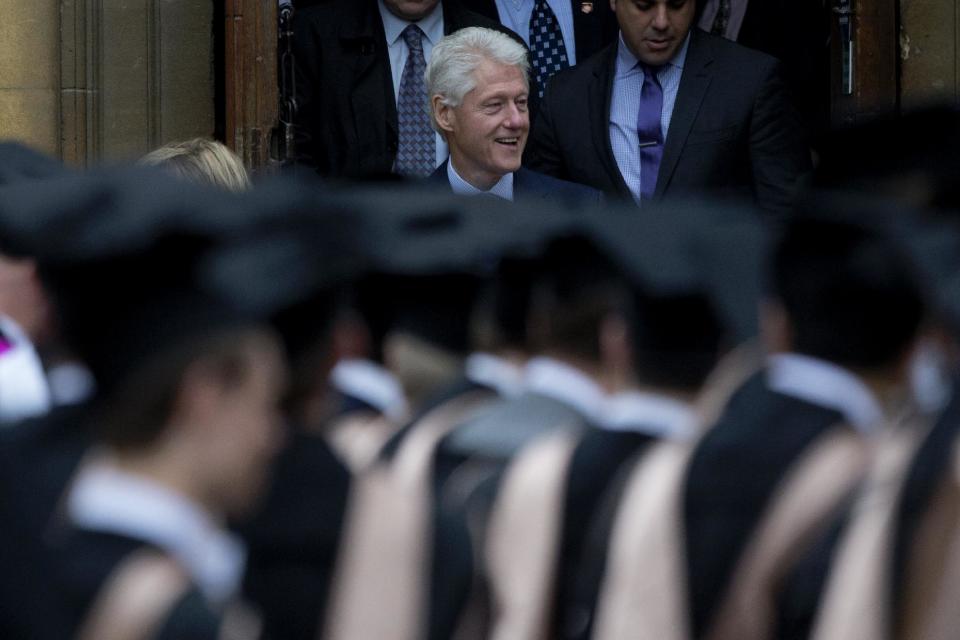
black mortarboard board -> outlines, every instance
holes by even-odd
[[[71,171],[59,160],[43,154],[20,143],[11,141],[0,142],[0,187],[11,184],[55,177],[61,176]]]
[[[567,220],[563,213],[540,215],[522,206],[491,198],[463,198],[431,191],[386,189],[367,189],[342,194],[342,198],[361,212],[363,242],[373,276],[366,281],[360,293],[360,303],[375,334],[381,334],[389,327],[400,328],[454,351],[461,352],[468,347],[468,328],[472,306],[483,279],[492,273],[502,255],[512,251],[524,253],[543,239],[542,227]]]
[[[291,188],[269,188],[257,194],[234,195],[176,181],[154,170],[104,172],[47,183],[42,194],[11,193],[11,199],[26,216],[7,226],[11,236],[37,256],[43,279],[54,292],[66,338],[93,370],[101,386],[109,387],[146,357],[163,351],[167,345],[221,327],[263,319],[284,305],[292,304],[325,283],[319,249],[334,242],[335,230],[349,228],[315,215],[310,196]],[[7,220],[0,210],[0,227]]]
[[[954,105],[923,108],[872,120],[849,127],[830,131],[817,146],[820,151],[820,159],[812,180],[814,187],[858,191],[869,196],[883,194],[917,206],[949,206],[955,208],[960,204],[960,190],[957,186],[956,176],[960,168],[956,150],[960,144],[960,111]]]
[[[701,293],[707,296],[732,337],[738,341],[755,336],[757,331],[757,304],[760,296],[761,272],[767,241],[766,232],[757,213],[749,206],[700,200],[674,201],[646,205],[638,211],[635,207],[607,208],[584,216],[588,231],[622,268],[637,290],[647,295],[669,296]]]

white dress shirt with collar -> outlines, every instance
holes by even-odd
[[[644,75],[638,60],[627,46],[621,33],[619,39],[610,114],[609,135],[613,154],[621,174],[635,200],[639,205],[641,196],[641,166],[639,142],[637,130],[638,112]],[[661,128],[667,138],[690,39],[689,33],[687,39],[672,60],[661,68],[658,74],[662,89],[663,99],[661,118]]]
[[[429,62],[433,47],[444,37],[444,28],[442,6],[442,2],[437,4],[436,8],[428,15],[415,23],[408,22],[394,15],[387,9],[382,0],[377,0],[384,27],[390,62],[395,96],[395,101],[399,100],[400,83],[409,53],[408,48],[402,37],[403,30],[410,24],[417,24],[423,32],[425,36],[422,41],[425,61]],[[447,158],[449,152],[445,140],[437,132],[436,137],[436,152],[435,167],[439,167]],[[428,100],[424,95],[424,109],[427,109]]]
[[[878,429],[884,417],[881,403],[869,387],[855,374],[840,366],[821,359],[794,353],[779,353],[768,356],[766,372],[768,388],[775,392],[840,412],[851,426],[864,435],[872,434]]]
[[[614,431],[638,431],[655,437],[676,440],[686,440],[696,433],[696,414],[692,405],[663,395],[635,390],[629,390],[610,395],[604,408],[603,415],[597,426]]]
[[[14,422],[27,418],[44,414],[50,410],[52,402],[50,388],[40,359],[33,345],[25,333],[11,318],[0,315],[0,335],[5,336],[11,347],[0,354],[0,423]]]
[[[529,25],[534,5],[536,0],[495,0],[501,24],[518,34],[529,47],[530,43],[530,29]],[[556,17],[560,28],[570,66],[574,66],[576,62],[576,51],[573,10],[570,0],[546,0],[548,4]]]
[[[336,390],[364,401],[392,420],[401,421],[408,416],[408,406],[402,386],[394,374],[375,362],[363,359],[341,359],[333,368],[330,375],[330,383]]]
[[[510,398],[520,395],[523,389],[524,368],[505,359],[489,353],[475,352],[468,356],[465,362],[465,374],[468,380],[494,389],[501,397]]]
[[[494,185],[489,190],[485,191],[477,188],[462,178],[456,170],[451,159],[447,166],[447,172],[448,178],[451,188],[455,194],[470,196],[478,196],[482,195],[495,196],[508,201],[513,201],[514,197],[513,190],[514,174],[510,173],[506,174]]]
[[[550,357],[539,356],[530,360],[524,369],[524,379],[525,391],[545,396],[572,407],[592,423],[596,423],[603,419],[603,414],[606,404],[606,394],[599,384],[577,368]]]
[[[107,460],[101,458],[84,466],[70,489],[67,501],[67,514],[72,523],[80,529],[124,536],[155,545],[175,559],[189,574],[196,585],[211,603],[221,606],[238,593],[246,560],[246,550],[242,543],[218,524],[210,514],[186,497],[147,478],[118,469]]]

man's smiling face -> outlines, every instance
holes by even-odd
[[[528,108],[528,88],[522,69],[484,59],[474,72],[475,88],[466,94],[458,107],[439,106],[437,116],[439,127],[445,131],[455,169],[464,179],[481,189],[487,189],[505,175],[519,169],[530,126]]]

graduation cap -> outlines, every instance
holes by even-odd
[[[674,200],[643,207],[640,211],[632,207],[606,207],[583,217],[588,233],[621,267],[636,289],[647,295],[661,296],[699,294],[706,295],[732,339],[738,342],[754,337],[757,332],[757,306],[761,291],[761,272],[768,244],[767,230],[751,206],[705,200]]]
[[[61,176],[71,171],[60,161],[30,148],[20,143],[11,141],[0,142],[0,187],[12,184]]]
[[[358,304],[371,324],[375,339],[390,329],[404,330],[454,352],[467,351],[471,310],[482,283],[494,272],[501,257],[507,253],[530,254],[543,239],[542,227],[569,219],[561,212],[552,215],[498,200],[460,197],[428,190],[368,189],[343,192],[339,197],[348,205],[356,208],[370,273],[360,290]]]
[[[960,111],[953,105],[922,108],[899,115],[876,119],[850,127],[830,131],[817,146],[821,153],[820,161],[814,173],[812,183],[815,188],[856,190],[867,195],[883,194],[917,206],[947,206],[955,208],[960,204],[960,191],[957,187],[956,176],[960,167],[956,152],[960,142]]]
[[[16,229],[15,237],[25,246],[32,246],[41,268],[41,276],[54,293],[65,337],[91,368],[101,387],[110,387],[145,360],[181,342],[224,327],[264,320],[284,306],[294,305],[337,276],[339,255],[328,249],[350,228],[334,215],[324,218],[314,196],[290,185],[267,187],[262,192],[241,197],[178,182],[154,171],[105,172],[51,183],[38,198],[15,193],[15,200],[44,224],[7,225]]]

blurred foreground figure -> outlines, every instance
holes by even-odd
[[[763,368],[737,389],[716,421],[690,451],[656,465],[642,461],[628,482],[616,515],[592,638],[628,638],[639,631],[658,638],[766,638],[799,637],[776,616],[778,581],[793,554],[815,540],[867,469],[873,444],[895,430],[912,429],[920,414],[908,377],[926,308],[919,280],[903,250],[870,220],[872,210],[830,206],[829,201],[811,205],[786,227],[772,252],[761,329],[768,352]],[[660,502],[643,502],[650,492],[660,492]]]
[[[900,232],[931,282],[928,288],[935,313],[933,338],[929,339],[925,378],[939,380],[940,396],[953,394],[912,429],[901,429],[880,440],[866,479],[827,533],[799,560],[786,581],[785,593],[781,596],[781,618],[795,622],[794,636],[806,635],[821,640],[831,638],[940,639],[955,636],[957,625],[955,601],[960,591],[960,565],[957,561],[959,521],[956,448],[958,423],[957,378],[957,275],[960,271],[957,255],[958,237],[952,211],[942,212]]]

